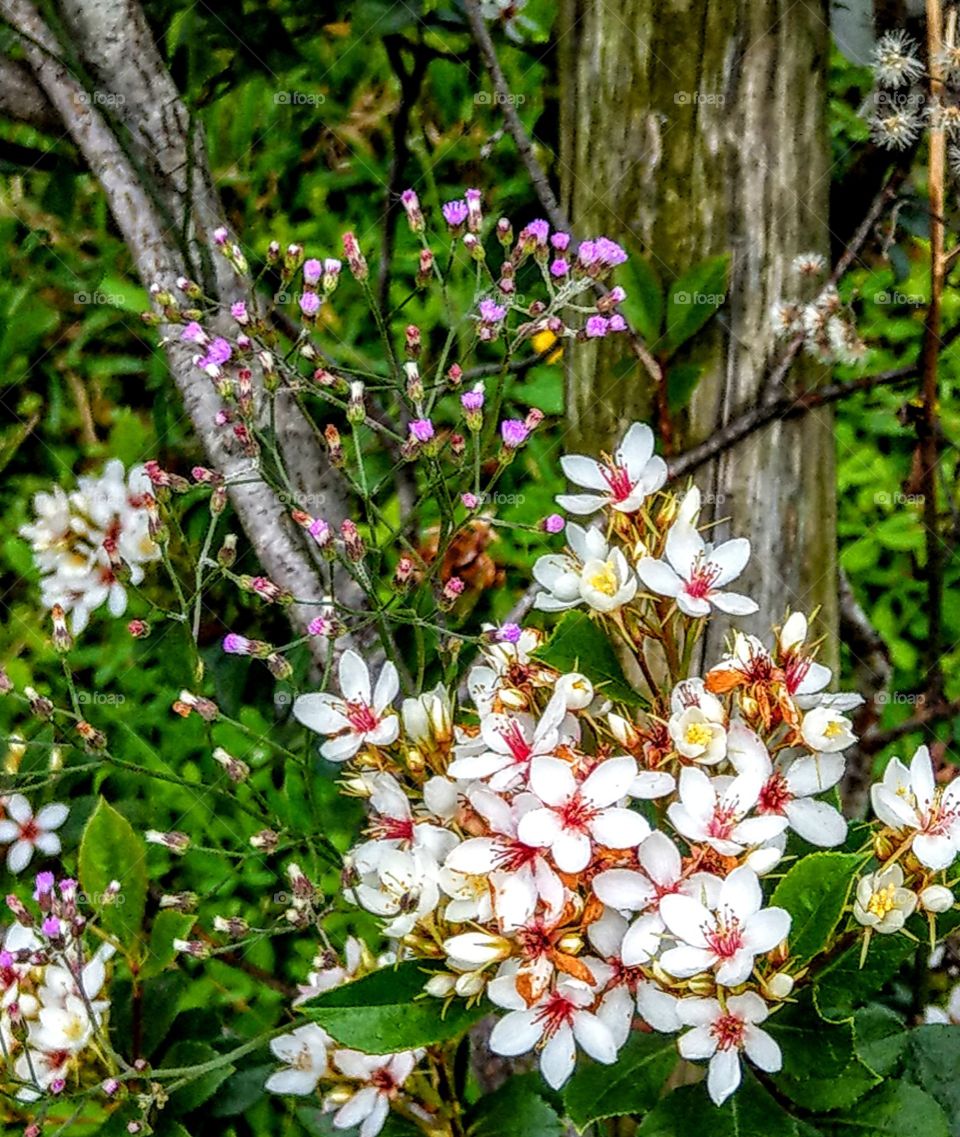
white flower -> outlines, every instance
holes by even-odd
[[[433,857],[425,850],[419,849],[411,851],[391,848],[382,854],[371,850],[371,856],[358,858],[353,866],[360,875],[360,881],[346,890],[355,903],[377,916],[389,918],[383,929],[385,935],[392,938],[400,938],[411,932],[419,920],[430,914],[438,905],[440,897],[438,878],[439,869]]]
[[[682,612],[691,617],[703,617],[709,615],[712,605],[721,611],[736,615],[748,615],[758,611],[758,606],[753,600],[739,594],[725,591],[722,587],[741,574],[750,557],[750,542],[744,538],[729,540],[715,547],[705,542],[690,518],[698,513],[700,501],[699,489],[692,487],[680,505],[680,515],[668,533],[665,549],[666,561],[642,556],[637,565],[637,572],[645,586],[654,592],[674,598]]]
[[[529,1008],[511,983],[491,982],[488,992],[495,1003],[508,1009],[508,1013],[495,1024],[489,1040],[490,1049],[497,1054],[512,1058],[540,1046],[540,1069],[547,1083],[554,1089],[559,1089],[567,1082],[575,1066],[577,1044],[596,1061],[610,1066],[617,1060],[617,1046],[611,1030],[598,1016],[587,1009],[596,999],[591,986],[580,980],[565,978],[558,982],[555,989],[544,994]]]
[[[307,1095],[313,1093],[320,1079],[326,1075],[328,1069],[327,1048],[330,1040],[323,1028],[311,1023],[271,1040],[270,1048],[276,1058],[285,1064],[284,1068],[271,1074],[264,1085],[268,1092],[282,1094]]]
[[[830,847],[842,844],[846,837],[847,823],[837,809],[829,803],[815,800],[813,796],[832,788],[842,777],[845,765],[843,757],[837,753],[806,755],[774,764],[760,738],[741,722],[731,724],[728,737],[728,756],[739,773],[757,772],[763,779],[756,806],[756,813],[762,816],[783,816],[790,828],[805,840],[820,847]]]
[[[909,771],[898,758],[891,758],[884,772],[884,780],[870,789],[870,799],[879,820],[897,830],[917,830],[913,841],[913,852],[921,863],[934,870],[949,868],[960,850],[960,781],[952,781],[949,786],[937,786],[929,749],[922,745],[913,756]]]
[[[874,48],[871,63],[874,73],[881,84],[895,89],[912,83],[923,74],[923,65],[916,54],[917,46],[914,40],[901,28],[884,33]]]
[[[333,1056],[334,1065],[347,1077],[368,1083],[352,1095],[340,1108],[331,1121],[336,1129],[351,1129],[359,1125],[359,1137],[376,1137],[385,1124],[391,1103],[396,1097],[422,1056],[421,1051],[410,1051],[384,1056],[373,1056],[350,1050],[337,1050]]]
[[[663,459],[654,454],[654,435],[646,424],[634,423],[628,430],[611,459],[603,463],[584,456],[568,455],[561,458],[561,468],[570,482],[595,492],[586,494],[561,494],[556,499],[559,506],[571,513],[589,515],[607,506],[621,512],[632,513],[639,509],[645,499],[663,486],[667,477],[667,467]]]
[[[912,890],[903,887],[904,875],[900,864],[893,864],[884,870],[864,876],[858,881],[853,909],[854,918],[861,924],[881,934],[889,934],[900,930],[917,907],[918,897]]]
[[[478,748],[472,738],[465,747],[458,744],[455,748],[455,758],[448,768],[448,774],[453,778],[491,779],[491,785],[497,790],[510,788],[526,776],[531,761],[537,757],[551,755],[561,742],[573,741],[578,737],[576,723],[572,716],[567,720],[566,700],[562,692],[553,695],[539,720],[524,712],[507,714],[485,714],[481,720],[481,739],[485,749]]]
[[[539,558],[533,568],[533,577],[543,590],[537,594],[534,606],[543,611],[562,611],[585,603],[594,610],[608,613],[618,610],[634,598],[638,587],[637,580],[620,548],[610,548],[601,530],[595,526],[585,530],[574,523],[567,523],[566,538],[572,554],[549,554]]]
[[[801,725],[801,734],[805,743],[812,751],[835,752],[844,750],[856,742],[856,737],[851,728],[850,720],[830,706],[821,704],[808,711],[804,716]]]
[[[942,885],[932,884],[923,889],[920,893],[918,898],[920,907],[929,913],[938,914],[949,910],[955,905],[955,897],[950,888]]]
[[[873,809],[879,819],[896,830],[915,830],[912,848],[918,860],[930,869],[939,870],[950,866],[960,850],[960,779],[945,787],[936,785],[929,749],[922,745],[915,753],[908,771],[898,758],[893,758],[885,769],[882,783],[875,784],[870,791]]]
[[[416,698],[407,698],[403,700],[401,711],[404,730],[407,739],[415,745],[426,745],[432,748],[448,743],[452,736],[452,709],[449,693],[441,682],[431,691],[426,692]]]
[[[301,695],[294,701],[293,712],[298,721],[315,732],[330,736],[320,749],[322,755],[330,761],[347,761],[366,745],[385,747],[396,741],[399,735],[399,720],[391,704],[399,690],[399,681],[396,669],[392,662],[385,662],[371,696],[371,678],[366,664],[356,652],[347,649],[341,657],[339,667],[339,682],[342,698],[326,692]]]
[[[34,1048],[51,1053],[63,1051],[73,1054],[80,1051],[89,1043],[100,1023],[100,1015],[92,1008],[88,1009],[87,1005],[81,997],[70,994],[64,999],[62,1005],[41,1006],[34,1022],[30,1024],[29,1041]]]
[[[0,823],[0,844],[9,845],[6,857],[7,868],[14,873],[20,873],[29,865],[35,849],[48,856],[56,856],[61,851],[61,841],[54,831],[62,826],[68,815],[68,807],[60,803],[53,803],[43,806],[35,816],[26,798],[19,794],[14,794],[1,801],[6,816]]]
[[[530,770],[530,788],[543,805],[525,814],[519,821],[518,836],[521,841],[534,847],[550,848],[555,865],[563,872],[574,873],[582,871],[589,864],[594,844],[619,849],[634,847],[651,831],[641,814],[612,804],[626,796],[637,774],[636,762],[632,757],[623,756],[603,760],[579,785],[569,764],[561,759],[546,757],[533,760]]]
[[[740,1058],[741,1050],[761,1070],[771,1073],[781,1070],[782,1056],[778,1043],[757,1025],[768,1018],[768,1007],[756,993],[748,991],[728,998],[724,1009],[716,999],[682,999],[678,1005],[678,1014],[684,1023],[694,1028],[680,1037],[678,1047],[681,1056],[689,1060],[709,1059],[707,1086],[711,1098],[718,1107],[738,1088],[741,1079]]]
[[[786,818],[778,816],[748,817],[748,813],[756,806],[763,783],[762,778],[754,770],[739,774],[736,778],[720,777],[711,779],[699,767],[684,767],[680,773],[679,800],[668,807],[669,819],[680,834],[693,842],[705,842],[724,856],[739,856],[746,847],[762,845],[783,831],[787,824]]]
[[[667,927],[680,943],[663,954],[659,962],[666,972],[679,978],[686,978],[716,968],[716,983],[732,988],[746,981],[751,973],[755,956],[770,951],[785,939],[792,919],[786,910],[774,907],[762,909],[763,898],[756,872],[743,865],[722,881],[714,904],[709,907],[693,897],[677,894],[664,897],[660,905],[661,915]]]
[[[369,830],[373,838],[372,844],[382,853],[392,848],[424,850],[440,863],[457,842],[457,836],[449,830],[414,817],[410,801],[400,784],[392,775],[381,772],[368,776],[365,780],[370,789],[369,803],[374,814]],[[354,856],[369,862],[370,856],[363,856],[357,848]]]
[[[685,679],[675,687],[671,697],[672,714],[668,724],[668,731],[679,754],[703,765],[713,765],[722,761],[726,754],[727,744],[724,707],[716,696],[707,691],[703,679]]]

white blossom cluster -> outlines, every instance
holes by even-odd
[[[765,1072],[780,1069],[780,1047],[761,1024],[792,991],[801,968],[790,963],[790,914],[765,903],[761,882],[783,858],[789,830],[816,847],[838,846],[846,840],[847,823],[825,795],[841,780],[858,695],[827,693],[832,672],[817,660],[806,617],[789,614],[770,647],[751,635],[733,631],[727,654],[701,678],[685,674],[682,665],[712,609],[737,615],[755,612],[754,601],[727,588],[747,564],[751,546],[741,537],[712,547],[699,531],[700,494],[691,489],[680,499],[661,491],[666,475],[647,427],[635,424],[613,455],[598,462],[576,455],[562,461],[568,479],[588,492],[559,499],[574,514],[605,513],[605,528],[567,524],[567,552],[543,556],[535,567],[539,608],[552,612],[580,607],[646,661],[650,705],[610,697],[584,674],[558,671],[542,659],[542,634],[510,624],[489,632],[482,660],[467,676],[472,712],[458,713],[443,686],[394,706],[399,686],[395,665],[387,662],[374,683],[362,658],[347,650],[338,664],[340,693],[304,694],[293,706],[297,720],[326,738],[320,752],[333,761],[351,761],[346,790],[367,800],[370,817],[366,839],[347,856],[346,898],[379,917],[400,955],[444,961],[425,989],[439,999],[486,997],[503,1012],[490,1038],[492,1050],[507,1057],[537,1050],[544,1078],[557,1089],[571,1077],[579,1050],[612,1065],[638,1018],[651,1029],[679,1033],[678,1050],[686,1059],[709,1059],[708,1090],[718,1105],[737,1089],[743,1055]],[[874,793],[875,813],[912,858],[909,885],[896,858],[859,882],[850,916],[870,934],[896,931],[918,906],[933,916],[954,903],[939,875],[960,850],[960,791],[935,785],[928,755],[921,750],[908,771],[895,761]],[[661,652],[662,685],[652,675],[648,645]]]
[[[125,580],[137,586],[144,578],[144,566],[160,557],[160,549],[150,534],[154,503],[151,483],[144,466],[133,466],[127,474],[120,460],[111,460],[99,476],[80,476],[75,490],[68,494],[60,485],[34,496],[35,521],[21,528],[21,535],[31,543],[36,563],[42,575],[42,603],[48,609],[58,605],[69,614],[74,635],[85,629],[92,612],[104,604],[115,618],[125,611],[127,600]]]
[[[40,914],[33,913],[12,897],[6,901],[15,919],[3,935],[0,953],[0,1047],[7,1070],[16,1082],[19,1099],[32,1102],[46,1094],[57,1095],[103,1061],[110,1002],[106,992],[108,964],[115,950],[109,943],[102,943],[91,953],[85,945],[85,920],[78,909],[77,882],[66,878],[57,882],[49,871],[37,874],[34,896]]]
[[[788,340],[801,335],[804,349],[810,355],[821,362],[855,364],[863,360],[867,349],[857,330],[853,314],[833,283],[822,281],[827,267],[825,258],[815,253],[804,253],[796,257],[791,266],[793,274],[801,284],[814,283],[816,287],[809,299],[800,298],[802,291],[810,292],[809,287],[797,290],[798,296],[775,302],[770,309],[770,324],[777,338]]]

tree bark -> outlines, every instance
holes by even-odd
[[[703,441],[759,397],[775,348],[768,318],[770,304],[793,293],[788,266],[798,252],[828,252],[829,144],[825,121],[828,33],[826,4],[793,5],[787,0],[627,0],[614,6],[598,0],[564,0],[559,31],[562,85],[561,196],[580,236],[603,232],[645,252],[667,286],[692,265],[726,251],[733,257],[726,303],[691,349],[705,369],[689,406],[674,424],[676,451]],[[831,414],[822,408],[793,421],[776,421],[696,472],[718,540],[732,533],[751,537],[754,553],[747,571],[736,586],[760,603],[759,614],[736,624],[762,635],[787,609],[820,609],[818,630],[835,642],[837,622],[834,445]],[[653,396],[647,374],[619,348],[604,342],[580,353],[567,375],[568,418],[575,444],[593,451],[609,445],[632,419],[653,420]],[[790,370],[789,385],[808,386],[821,378],[809,360],[801,360]],[[705,650],[715,656],[726,622],[714,621]]]

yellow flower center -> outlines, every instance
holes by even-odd
[[[712,733],[711,729],[707,724],[700,722],[690,723],[686,728],[685,735],[685,740],[689,745],[700,746],[708,746],[712,738]]]
[[[872,895],[867,906],[868,911],[880,918],[884,917],[896,907],[895,897],[896,887],[891,884],[875,891]]]
[[[829,721],[824,728],[824,736],[827,738],[833,738],[842,733],[843,728],[841,723],[836,721]]]
[[[619,588],[619,584],[616,572],[611,562],[607,562],[587,577],[586,582],[590,588],[609,597],[615,596]]]

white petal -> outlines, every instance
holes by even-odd
[[[561,469],[568,480],[578,486],[599,491],[607,491],[609,487],[602,468],[598,462],[591,458],[579,455],[566,455],[560,458]]]
[[[334,1127],[344,1129],[352,1128],[362,1122],[372,1111],[380,1092],[374,1086],[367,1086],[355,1093],[341,1108],[335,1115],[333,1119]]]
[[[611,1031],[597,1016],[586,1011],[581,1011],[574,1014],[572,1027],[575,1040],[588,1055],[603,1064],[613,1064],[617,1057],[617,1048]]]
[[[757,602],[750,598],[737,593],[726,591],[711,591],[710,600],[715,607],[726,614],[743,616],[755,614],[759,609]]]
[[[680,854],[673,842],[662,831],[653,831],[644,841],[638,853],[639,862],[651,880],[662,887],[670,886],[679,879],[682,869],[682,864]]]
[[[377,714],[381,714],[392,702],[399,692],[400,687],[398,673],[396,667],[390,660],[384,663],[377,681],[372,698],[372,704]]]
[[[847,834],[847,822],[835,808],[827,803],[807,798],[799,798],[787,804],[786,814],[790,827],[805,840],[820,847],[833,847],[843,843]]]
[[[746,1027],[744,1034],[744,1050],[753,1063],[761,1069],[770,1073],[774,1073],[780,1070],[782,1065],[782,1055],[779,1045],[768,1033],[756,1026],[751,1024]]]
[[[772,907],[757,912],[748,919],[744,932],[744,944],[755,954],[760,954],[771,950],[787,937],[791,923],[790,914],[784,909]]]
[[[557,813],[551,809],[543,808],[533,810],[523,816],[520,820],[518,828],[518,841],[533,848],[546,848],[552,846],[561,833],[561,820]]]
[[[625,434],[615,454],[617,465],[625,468],[635,483],[644,472],[647,464],[653,455],[655,442],[653,432],[648,425],[637,422],[631,425]]]
[[[707,1082],[709,1095],[716,1105],[720,1106],[734,1093],[740,1084],[741,1074],[739,1051],[734,1049],[717,1052],[710,1061]]]
[[[35,819],[39,828],[46,830],[54,830],[59,828],[66,820],[69,810],[65,804],[59,803],[51,803],[41,808]]]
[[[341,655],[339,667],[339,681],[342,694],[346,701],[361,703],[369,705],[371,701],[371,691],[369,671],[362,657],[350,648]]]
[[[301,724],[318,733],[325,734],[334,734],[350,726],[344,712],[342,700],[335,696],[325,693],[312,693],[299,696],[293,703],[293,715]]]
[[[742,866],[731,873],[724,881],[720,894],[719,908],[730,907],[741,919],[752,915],[760,910],[763,899],[757,875],[751,869]]]
[[[595,513],[607,504],[607,498],[589,494],[560,494],[555,497],[557,505],[568,513],[579,516],[589,516]]]
[[[662,561],[646,556],[640,559],[636,566],[637,573],[645,587],[650,591],[670,597],[676,597],[682,586],[683,581],[669,565]]]
[[[508,1013],[496,1023],[490,1035],[489,1046],[492,1051],[503,1056],[516,1056],[527,1052],[533,1048],[541,1038],[543,1029],[542,1023],[537,1022],[537,1012],[533,1010],[516,1010]]]
[[[13,794],[6,798],[4,802],[4,810],[7,815],[12,818],[21,825],[31,819],[33,815],[32,810],[26,798],[20,794]]]
[[[589,863],[592,850],[590,839],[586,834],[565,830],[559,833],[552,846],[553,859],[557,866],[562,872],[571,873],[581,872]]]
[[[540,1065],[541,1071],[546,1081],[553,1089],[558,1090],[566,1083],[574,1069],[576,1054],[575,1044],[572,1029],[562,1025],[550,1039],[541,1052]]]
[[[725,542],[712,550],[709,557],[711,563],[719,567],[720,571],[714,582],[716,587],[722,587],[740,575],[748,562],[750,555],[750,542],[745,538],[736,538]]]
[[[711,1058],[717,1049],[717,1042],[708,1025],[701,1025],[683,1034],[678,1040],[677,1044],[680,1055],[689,1060],[694,1060]]]
[[[23,871],[29,864],[33,854],[33,845],[27,840],[18,840],[9,846],[6,859],[6,865],[10,872],[17,874]]]
[[[530,788],[545,805],[558,806],[565,804],[572,797],[576,790],[576,783],[569,763],[553,757],[536,757],[531,761],[529,779]]]
[[[716,958],[714,954],[708,949],[685,946],[682,946],[667,950],[660,959],[661,966],[667,973],[677,978],[687,978],[704,972],[710,969]]]
[[[605,904],[615,909],[625,911],[642,911],[655,899],[656,894],[649,879],[642,873],[627,869],[612,869],[600,873],[593,879],[593,890],[597,897]]]
[[[638,846],[650,833],[650,826],[641,815],[629,809],[612,807],[603,811],[591,822],[589,826],[592,837],[601,845],[614,849],[625,849]]]
[[[703,932],[703,927],[712,928],[715,924],[714,918],[704,905],[694,898],[680,894],[672,894],[663,897],[660,904],[660,913],[668,929],[685,942],[699,948],[706,948],[707,942]]]
[[[792,793],[798,797],[810,796],[832,788],[842,777],[846,761],[840,753],[821,753],[801,757],[790,764],[785,773],[787,783]]]
[[[311,1070],[283,1069],[271,1074],[264,1084],[264,1088],[269,1092],[280,1094],[305,1095],[313,1093],[319,1080],[319,1072]]]
[[[637,776],[637,765],[635,759],[627,755],[608,759],[600,763],[586,779],[581,788],[581,796],[596,806],[603,808],[626,796],[631,784]]]

